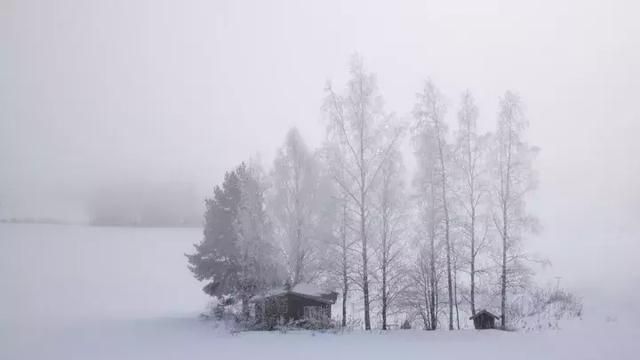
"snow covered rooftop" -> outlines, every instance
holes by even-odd
[[[472,319],[478,317],[482,315],[487,315],[496,319],[499,319],[499,316],[493,314],[485,309],[481,309],[483,310],[478,311],[475,315],[470,317],[469,319]]]
[[[322,288],[314,284],[306,283],[299,283],[289,288],[288,286],[284,286],[270,290],[262,295],[254,296],[253,301],[289,294],[291,294],[331,304],[335,303],[337,295],[338,294],[333,291]]]

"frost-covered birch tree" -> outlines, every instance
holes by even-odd
[[[350,72],[351,78],[348,82],[346,92],[341,95],[335,92],[331,86],[327,87],[324,109],[328,119],[328,136],[338,149],[337,156],[331,161],[340,163],[341,174],[335,174],[334,179],[357,211],[358,233],[361,259],[359,284],[362,288],[364,305],[364,322],[366,331],[371,329],[370,312],[369,268],[369,217],[372,211],[371,196],[383,164],[400,135],[400,130],[394,136],[382,137],[384,131],[396,131],[387,129],[390,117],[384,112],[382,99],[378,92],[375,76],[365,71],[361,57],[356,56],[351,60]]]
[[[333,258],[335,266],[338,270],[337,274],[341,285],[342,294],[341,311],[341,323],[342,327],[346,327],[347,323],[347,307],[349,292],[349,288],[353,262],[352,258],[354,243],[352,232],[352,218],[349,213],[349,200],[344,192],[340,197],[338,203],[336,241],[333,246],[334,252],[337,256]]]
[[[404,246],[402,237],[405,233],[406,210],[406,202],[404,182],[404,167],[401,154],[397,148],[392,150],[382,166],[376,199],[377,215],[377,226],[379,230],[378,248],[380,287],[380,294],[382,325],[383,330],[387,330],[387,321],[389,310],[394,304],[406,285],[404,263],[402,258]]]
[[[319,166],[313,154],[306,145],[297,129],[293,128],[288,132],[285,142],[279,150],[275,159],[272,172],[272,179],[273,185],[269,203],[269,208],[273,218],[276,236],[284,257],[288,274],[288,281],[293,285],[302,282],[314,281],[319,272],[319,260],[317,254],[321,233],[319,227],[330,225],[321,223],[322,213],[323,199],[330,195],[320,193],[323,189]]]
[[[357,239],[354,235],[354,212],[347,194],[338,189],[334,195],[335,207],[335,216],[333,224],[333,236],[325,253],[326,257],[325,265],[329,270],[330,276],[333,277],[335,283],[339,284],[341,292],[341,324],[343,327],[347,326],[347,306],[351,288],[354,266],[355,247],[357,244]]]
[[[466,91],[461,98],[461,104],[458,113],[458,128],[456,134],[456,143],[455,154],[457,173],[457,180],[456,193],[460,211],[458,216],[463,238],[461,242],[468,251],[464,263],[468,264],[469,278],[469,297],[470,311],[472,315],[476,315],[476,278],[481,269],[478,268],[478,256],[486,247],[488,238],[487,233],[488,219],[487,215],[488,189],[487,178],[488,174],[487,155],[489,135],[480,135],[477,128],[478,109],[470,92]]]
[[[426,122],[414,127],[414,140],[417,169],[414,179],[414,186],[416,190],[417,218],[417,232],[416,247],[419,251],[415,261],[415,266],[411,276],[413,285],[409,295],[409,303],[418,310],[423,320],[425,329],[434,330],[438,327],[438,322],[440,291],[441,255],[441,245],[443,217],[440,179],[438,161],[438,147],[434,132],[426,129],[432,126],[431,123]]]
[[[532,167],[532,161],[537,153],[537,149],[528,145],[524,139],[524,132],[528,125],[524,115],[520,97],[511,91],[507,91],[501,99],[498,116],[497,127],[491,157],[493,164],[493,195],[495,204],[493,218],[495,226],[501,240],[500,263],[500,297],[501,325],[504,329],[508,325],[507,299],[510,289],[530,274],[523,261],[527,260],[526,256],[522,249],[521,243],[523,234],[529,230],[535,230],[536,220],[526,213],[526,195],[535,189],[536,183],[535,174]]]
[[[449,170],[451,154],[451,150],[447,141],[447,127],[445,121],[446,107],[443,96],[440,92],[429,79],[425,84],[423,91],[417,95],[418,99],[414,111],[414,115],[416,122],[416,126],[421,132],[432,133],[431,137],[435,140],[436,159],[436,165],[439,179],[441,202],[443,215],[444,233],[444,240],[446,255],[446,262],[449,316],[449,329],[453,330],[454,293],[453,284],[452,255],[453,251],[451,236],[451,220],[449,192],[450,188]]]
[[[238,295],[242,302],[243,315],[248,316],[249,312],[248,303],[252,296],[282,282],[281,270],[273,237],[272,225],[266,211],[265,197],[266,185],[265,177],[260,167],[256,163],[246,167],[244,163],[236,170],[240,180],[241,190],[241,197],[238,212],[238,218],[235,225],[238,233],[239,267]]]

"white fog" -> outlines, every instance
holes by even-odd
[[[640,5],[633,1],[302,1],[0,0],[0,290],[0,358],[202,358],[219,351],[220,356],[288,358],[303,350],[319,358],[394,356],[452,358],[474,354],[496,358],[634,358],[640,349],[632,339],[640,334],[640,271],[636,265],[640,248],[640,142],[640,109],[634,104],[640,92]],[[299,319],[280,318],[272,324],[256,315],[283,286],[286,294],[311,284],[337,296],[330,301],[314,294],[331,312],[321,328],[299,330]],[[212,258],[229,258],[231,242],[261,266],[248,287],[245,264],[238,284],[232,285]],[[556,299],[565,294],[573,316],[536,308],[536,302]],[[504,163],[506,127],[517,140],[515,173]],[[481,308],[495,315],[495,330],[476,331],[473,319]],[[474,174],[465,163],[465,139],[481,159]],[[469,216],[468,197],[478,198],[477,219]],[[576,353],[580,338],[598,339]],[[463,108],[464,92],[471,94],[472,106]],[[469,123],[472,134],[465,138],[462,124]]]

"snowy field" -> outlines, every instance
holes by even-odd
[[[497,331],[424,332],[420,330],[364,333],[359,331],[339,334],[302,332],[242,333],[234,336],[196,317],[208,301],[187,269],[183,253],[191,250],[191,244],[201,238],[200,229],[155,229],[97,228],[74,226],[0,224],[0,359],[246,359],[250,358],[277,359],[339,359],[344,358],[383,359],[449,359],[467,358],[486,359],[637,359],[640,352],[640,329],[632,319],[623,318],[621,312],[603,311],[602,306],[590,306],[587,298],[585,319],[564,324],[561,330],[510,333]]]

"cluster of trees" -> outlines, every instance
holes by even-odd
[[[460,328],[461,313],[474,315],[480,308],[499,309],[503,328],[507,327],[516,296],[526,288],[532,274],[523,245],[525,235],[536,230],[536,221],[526,210],[526,197],[535,187],[535,174],[531,165],[537,150],[525,142],[524,133],[527,126],[520,97],[507,91],[500,100],[495,131],[481,134],[477,124],[479,111],[470,92],[463,93],[458,104],[454,131],[449,131],[451,119],[445,97],[430,80],[418,94],[410,122],[402,121],[385,109],[374,75],[365,71],[361,58],[355,57],[350,66],[350,79],[341,92],[327,85],[323,108],[327,125],[326,142],[318,149],[310,150],[296,129],[290,130],[269,172],[255,164],[243,164],[226,174],[223,184],[215,188],[214,196],[206,201],[204,238],[188,258],[190,268],[198,279],[207,281],[204,291],[215,296],[231,295],[242,301],[244,311],[248,313],[248,301],[254,295],[277,284],[311,282],[328,284],[341,291],[342,299],[342,326],[347,324],[349,304],[361,303],[362,307],[352,311],[361,312],[365,330],[372,329],[372,316],[377,326],[387,330],[390,320],[419,319],[426,330],[445,325],[450,329]],[[408,140],[413,146],[417,168],[410,177],[406,170],[401,149]]]

